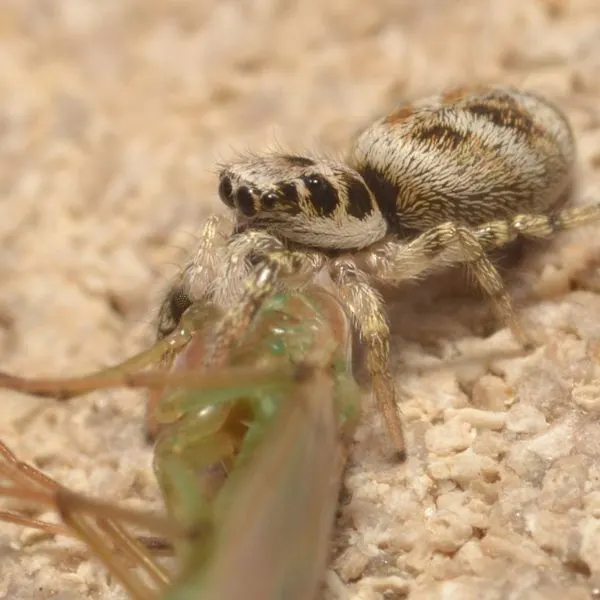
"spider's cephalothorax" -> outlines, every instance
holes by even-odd
[[[366,359],[375,392],[396,447],[402,452],[404,445],[389,368],[389,332],[382,301],[372,284],[378,282],[396,284],[451,264],[465,264],[513,331],[525,341],[500,275],[486,254],[521,237],[547,238],[560,231],[600,217],[599,205],[559,210],[573,187],[576,155],[573,134],[564,114],[540,96],[501,85],[457,90],[398,107],[356,136],[346,163],[277,153],[240,160],[221,169],[219,195],[234,215],[234,232],[217,248],[214,242],[214,220],[207,225],[199,251],[185,269],[183,282],[191,299],[203,293],[220,302],[237,301],[224,319],[209,360],[217,362],[242,327],[247,326],[266,295],[276,286],[303,285],[325,267],[367,347]]]
[[[376,200],[361,175],[343,163],[322,159],[318,160],[300,156],[275,154],[255,157],[229,165],[220,174],[219,194],[224,203],[235,211],[239,222],[283,237],[298,244],[316,248],[354,249],[365,247],[382,238],[387,230],[387,224],[378,208]]]

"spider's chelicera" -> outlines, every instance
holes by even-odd
[[[372,124],[355,139],[346,162],[282,154],[250,157],[225,166],[220,173],[219,196],[233,213],[234,234],[221,234],[222,218],[212,217],[205,226],[200,246],[173,289],[178,301],[166,298],[158,333],[166,331],[179,317],[170,309],[185,306],[182,295],[194,300],[204,295],[219,303],[232,305],[214,349],[214,360],[249,322],[265,296],[275,288],[300,287],[325,269],[366,347],[366,363],[395,448],[403,452],[404,443],[392,378],[389,372],[389,329],[381,297],[374,286],[378,283],[396,284],[451,264],[465,263],[504,320],[521,341],[526,341],[499,273],[488,257],[489,252],[520,237],[544,238],[600,217],[599,205],[562,210],[572,188],[576,155],[572,130],[562,113],[539,95],[503,86],[488,86],[454,91],[402,106]]]

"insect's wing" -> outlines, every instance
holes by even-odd
[[[214,552],[206,571],[198,573],[188,569],[166,597],[170,600],[186,600],[201,597],[206,600],[277,600],[309,600],[314,598],[323,576],[329,552],[329,542],[336,510],[342,464],[339,440],[339,422],[334,395],[334,384],[330,373],[313,370],[306,380],[298,384],[294,392],[288,397],[266,432],[254,458],[246,468],[232,474],[231,495],[218,521]]]

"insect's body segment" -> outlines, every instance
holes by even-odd
[[[262,304],[250,328],[237,338],[227,357],[227,363],[215,372],[203,371],[204,354],[221,311],[209,303],[193,303],[184,314],[174,332],[156,344],[163,350],[173,347],[170,373],[138,373],[146,358],[157,359],[154,349],[106,372],[72,380],[28,380],[0,374],[0,385],[45,396],[59,393],[63,398],[108,385],[152,386],[165,392],[153,409],[158,437],[154,466],[167,508],[168,517],[143,514],[74,494],[20,461],[0,442],[0,495],[43,504],[58,510],[65,525],[47,524],[19,514],[0,512],[0,520],[75,536],[89,545],[136,600],[238,599],[259,600],[309,600],[315,596],[325,569],[346,446],[357,418],[359,390],[350,372],[350,326],[340,302],[322,288],[312,285],[301,294],[288,292],[271,296]],[[126,527],[132,523],[168,538],[180,559],[178,573],[173,580]],[[130,568],[128,562],[143,569],[149,580]]]
[[[315,597],[322,580],[330,549],[329,542],[339,492],[340,460],[339,430],[340,408],[336,401],[343,398],[350,409],[356,397],[356,387],[346,387],[340,379],[336,384],[327,371],[315,370],[298,381],[289,398],[273,418],[249,464],[233,472],[229,483],[227,509],[216,530],[215,543],[205,564],[197,565],[197,549],[165,600],[236,600],[243,598],[250,600],[311,600]]]
[[[279,154],[247,158],[225,166],[220,175],[219,195],[232,210],[237,224],[223,261],[230,276],[214,279],[210,292],[215,298],[234,297],[236,303],[224,319],[208,361],[219,364],[238,331],[244,330],[270,290],[303,285],[325,268],[366,346],[366,361],[392,440],[401,455],[405,447],[389,368],[389,329],[382,301],[373,283],[397,284],[451,265],[464,264],[521,343],[527,346],[532,338],[522,330],[501,277],[487,254],[522,237],[540,239],[600,218],[600,206],[594,205],[560,210],[574,185],[576,152],[573,135],[565,115],[540,96],[505,86],[484,86],[458,90],[401,106],[368,127],[354,140],[346,163]],[[203,251],[185,270],[192,282],[196,272],[205,273],[211,254]]]
[[[176,512],[177,492],[169,478],[169,467],[174,459],[194,472],[207,501],[212,500],[220,490],[228,475],[251,457],[257,443],[261,441],[264,428],[285,401],[289,386],[273,379],[273,385],[239,386],[233,381],[221,390],[213,390],[210,395],[187,388],[168,390],[153,410],[159,433],[155,451],[155,471],[169,507]],[[325,356],[336,385],[344,386],[351,378],[349,356],[351,345],[350,324],[339,303],[332,295],[315,286],[301,294],[277,294],[267,299],[250,327],[230,350],[226,367],[240,367],[257,371],[287,369],[312,361],[319,362]],[[173,360],[172,371],[184,371],[201,366],[217,321],[212,319],[204,322],[191,341]],[[185,314],[179,327],[189,328]],[[177,520],[182,521],[182,516],[175,514]]]

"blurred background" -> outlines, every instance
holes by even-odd
[[[223,209],[216,194],[217,165],[245,152],[283,147],[287,150],[343,156],[353,132],[396,103],[450,86],[480,82],[512,83],[539,90],[564,108],[576,128],[581,156],[581,197],[589,197],[600,182],[600,4],[595,0],[336,0],[3,0],[0,12],[0,368],[24,374],[74,374],[118,361],[147,345],[153,339],[153,319],[168,282],[193,246],[204,216]],[[0,392],[0,436],[21,455],[77,489],[147,507],[160,506],[150,466],[151,454],[141,430],[144,403],[134,394],[111,392],[59,405]],[[55,550],[70,543],[50,540],[25,555],[13,544],[30,538],[13,528],[0,527],[0,598],[123,598],[98,565],[74,548],[68,553]],[[423,565],[416,572],[425,583],[435,580]],[[376,587],[361,597],[379,597]]]

